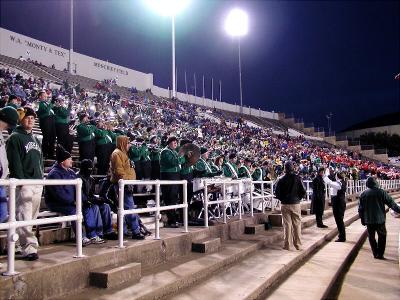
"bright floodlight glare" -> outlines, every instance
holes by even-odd
[[[148,5],[159,14],[161,15],[168,16],[174,16],[176,15],[184,9],[188,4],[190,0],[147,0]]]
[[[248,17],[247,13],[240,9],[236,8],[230,11],[225,21],[225,29],[228,34],[232,36],[243,36],[247,34],[248,30]]]

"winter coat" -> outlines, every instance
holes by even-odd
[[[58,185],[56,186],[45,186],[45,201],[48,208],[53,211],[60,212],[64,212],[65,214],[72,213],[75,209],[75,185]],[[66,179],[68,180],[77,178],[76,174],[74,173],[72,169],[67,169],[63,168],[60,164],[56,162],[53,166],[48,175],[46,179]]]
[[[311,213],[313,214],[322,215],[324,211],[325,207],[325,183],[322,176],[318,175],[319,176],[316,176],[312,182],[312,188],[313,190],[311,202]]]
[[[391,196],[387,192],[380,188],[379,188],[378,184],[372,176],[367,179],[366,185],[368,189],[363,192],[360,196],[358,211],[361,221],[362,225],[375,224],[384,224],[386,215],[385,206],[386,205],[393,209],[395,212],[400,213],[400,207],[396,204]]]
[[[302,198],[306,195],[306,192],[299,176],[295,174],[291,173],[287,173],[279,179],[276,185],[275,192],[276,197],[280,200],[282,204],[298,204]]]
[[[111,179],[109,180],[113,183],[118,183],[118,180],[122,179],[127,180],[136,180],[136,174],[134,169],[131,165],[130,161],[127,154],[127,147],[129,139],[127,136],[118,136],[116,140],[116,148],[111,155],[110,162]]]

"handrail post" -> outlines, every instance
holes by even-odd
[[[263,214],[265,210],[264,203],[265,205],[265,201],[264,186],[264,182],[261,183],[261,187],[262,203],[262,212]],[[272,209],[272,204],[271,206],[271,211]]]
[[[10,192],[9,197],[9,218],[7,223],[11,225],[8,231],[7,236],[8,248],[7,267],[7,271],[3,273],[3,275],[10,276],[15,275],[20,273],[15,271],[15,244],[19,237],[16,233],[16,228],[12,225],[16,220],[16,188],[18,180],[11,178],[9,188]]]
[[[83,253],[82,252],[82,222],[83,218],[82,209],[82,198],[81,194],[82,190],[82,181],[81,179],[77,179],[76,188],[76,214],[77,218],[76,225],[76,252],[76,256],[74,257],[79,258],[84,257]]]
[[[208,199],[207,195],[208,193],[207,182],[205,182],[204,191],[204,224],[207,229],[208,226]]]
[[[309,201],[310,199],[310,182],[308,181],[306,181],[306,200]]]
[[[187,190],[187,183],[186,179],[184,183],[183,194],[183,204],[185,204],[185,206],[183,209],[183,216],[184,228],[184,232],[188,232],[188,207]]]
[[[238,191],[239,203],[238,201],[239,205],[239,219],[242,219],[242,194],[240,192],[240,187],[241,183],[243,183],[243,181],[241,182],[239,181],[237,182],[238,186]]]
[[[159,180],[156,180],[156,210],[157,208],[155,215],[155,238],[153,239],[159,240],[160,238],[160,216],[161,218],[160,209],[160,184]]]
[[[123,231],[124,225],[123,227],[124,211],[124,188],[125,184],[123,178],[118,181],[119,192],[118,190],[118,198],[119,202],[118,211],[118,238],[119,242],[118,247],[120,248],[124,248],[123,241]]]
[[[223,200],[224,201],[223,204],[223,221],[226,225],[227,221],[226,210],[226,201],[225,203],[226,197],[226,183],[224,180],[223,185],[223,190],[222,194]]]
[[[251,215],[253,218],[254,214],[254,210],[253,195],[253,181],[250,181],[250,205]]]

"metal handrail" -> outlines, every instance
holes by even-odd
[[[139,214],[144,213],[155,212],[155,239],[160,239],[160,226],[159,222],[161,217],[160,212],[162,211],[182,208],[183,212],[184,232],[188,232],[188,212],[187,189],[187,180],[126,180],[120,179],[118,182],[119,191],[118,196],[119,203],[118,210],[118,248],[124,248],[123,241],[123,219],[125,215],[134,214]],[[138,208],[126,210],[124,208],[124,189],[126,185],[154,185],[156,188],[156,206],[152,208]],[[183,204],[160,206],[160,185],[183,185]]]
[[[7,230],[8,251],[7,256],[7,271],[2,274],[8,276],[19,274],[19,272],[15,271],[15,244],[19,237],[16,231],[17,228],[22,227],[55,223],[60,223],[70,221],[76,221],[76,253],[75,258],[79,258],[84,257],[82,250],[82,222],[83,218],[82,211],[82,199],[81,201],[82,179],[76,179],[71,180],[57,179],[51,180],[45,179],[6,179],[0,180],[0,185],[5,186],[9,186],[9,217],[7,223],[0,223],[0,230]],[[53,185],[75,185],[76,191],[75,197],[76,209],[76,214],[72,215],[57,217],[50,217],[41,219],[18,221],[16,219],[16,190],[17,186],[27,186],[27,185],[31,186],[36,185],[46,186]]]

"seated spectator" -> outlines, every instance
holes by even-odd
[[[97,206],[100,212],[102,225],[104,234],[102,235],[105,239],[112,240],[117,240],[118,238],[117,234],[113,231],[112,224],[112,219],[111,210],[109,204],[105,203],[106,199],[98,196],[100,195],[95,195],[95,180],[92,176],[93,168],[93,163],[90,159],[86,159],[81,162],[80,167],[80,171],[76,175],[82,179],[82,201],[84,206]]]
[[[71,185],[59,185],[57,186],[46,186],[45,193],[45,201],[48,208],[52,211],[60,213],[64,215],[72,215],[76,214],[75,195],[75,186]],[[106,242],[101,237],[103,234],[103,226],[100,214],[99,207],[86,202],[87,203],[82,203],[82,210],[86,232],[86,236],[83,237],[83,245],[85,246],[92,243],[99,244]],[[71,154],[64,149],[58,144],[56,154],[57,160],[53,166],[46,179],[76,179],[77,177],[73,170],[71,169],[72,165],[72,161]],[[74,232],[76,231],[75,222],[71,222]]]

